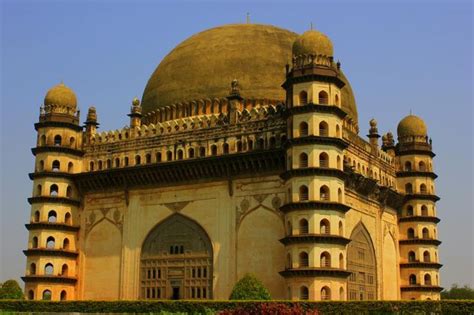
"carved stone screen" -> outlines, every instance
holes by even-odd
[[[348,280],[348,300],[372,300],[376,299],[376,264],[374,250],[370,236],[365,228],[360,224],[352,231],[351,240],[348,246],[348,255],[347,268],[351,273],[351,274]]]
[[[140,295],[141,299],[212,299],[212,268],[213,254],[211,241],[204,230],[195,222],[179,214],[175,214],[156,226],[148,235],[142,247],[140,275],[140,282],[141,286]]]

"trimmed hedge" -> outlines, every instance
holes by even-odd
[[[427,315],[443,314],[456,315],[474,314],[474,301],[457,301],[453,300],[431,301],[328,301],[318,302],[268,301],[147,301],[68,301],[61,302],[44,301],[0,300],[0,311],[23,312],[64,312],[101,313],[156,313],[162,311],[193,314],[208,314],[214,312],[226,314],[264,314],[266,310],[284,309],[302,310],[303,314],[309,313],[323,315],[327,314],[354,315],[381,315],[385,314],[404,315],[412,314]]]

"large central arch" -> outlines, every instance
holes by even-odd
[[[208,299],[212,298],[213,253],[211,241],[204,229],[196,222],[180,214],[174,214],[163,221],[153,228],[146,238],[142,247],[140,267],[140,299]]]
[[[348,282],[348,296],[349,300],[373,300],[377,299],[376,290],[377,285],[376,264],[376,258],[373,243],[367,230],[363,224],[359,222],[351,234],[351,241],[348,246],[347,263],[347,268],[351,273]]]

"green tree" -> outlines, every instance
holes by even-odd
[[[443,290],[441,293],[441,299],[448,300],[474,300],[474,289],[473,289],[466,285],[464,287],[460,287],[456,284],[453,284],[451,288],[448,290]]]
[[[268,291],[264,286],[254,275],[250,274],[245,274],[235,285],[230,296],[229,300],[270,300],[271,297]]]
[[[24,298],[22,290],[16,280],[8,280],[2,284],[0,284],[0,299],[22,299]]]

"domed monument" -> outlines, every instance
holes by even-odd
[[[33,182],[28,244],[26,254],[25,295],[31,300],[228,299],[234,285],[245,273],[253,273],[261,280],[274,299],[307,300],[356,300],[439,299],[440,292],[436,203],[432,160],[434,156],[426,125],[420,117],[410,115],[401,120],[397,129],[398,142],[390,132],[380,137],[376,119],[369,121],[367,140],[360,136],[356,101],[350,84],[335,56],[333,44],[325,34],[314,30],[299,34],[269,25],[233,24],[209,29],[188,38],[173,49],[154,70],[140,99],[134,98],[129,109],[130,125],[122,129],[98,132],[101,108],[90,107],[82,126],[75,92],[61,83],[47,92],[36,125],[35,170],[29,175]]]

